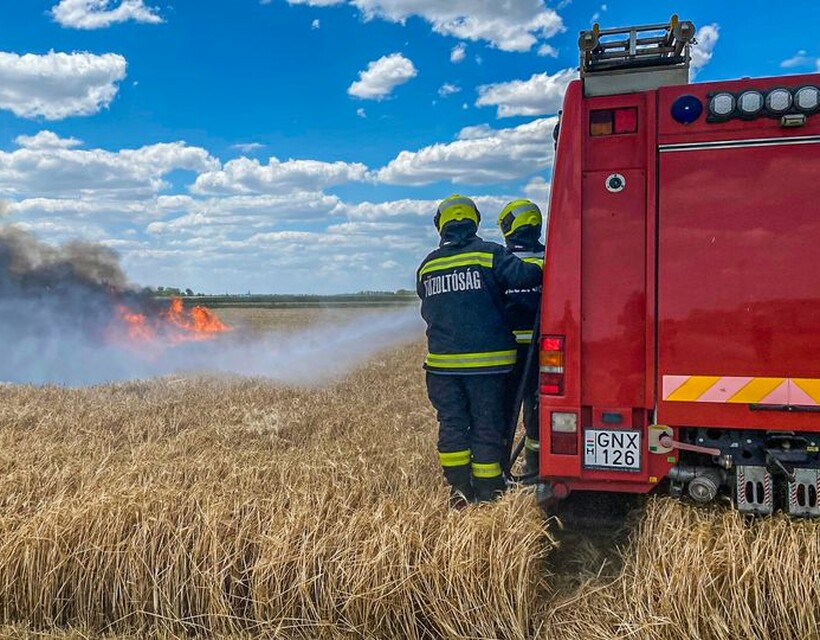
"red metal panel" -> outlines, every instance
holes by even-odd
[[[612,170],[585,173],[583,186],[582,293],[582,404],[595,407],[600,406],[640,407],[644,403],[645,381],[645,324],[646,320],[645,271],[645,170],[620,170],[627,183],[622,192],[612,193],[605,187]]]
[[[581,102],[580,85],[573,85],[565,101],[559,150],[553,181],[561,187],[552,191],[541,333],[566,335],[566,393],[563,397],[541,396],[541,468],[551,475],[582,476],[582,445],[577,456],[554,455],[550,453],[549,414],[556,410],[581,411],[581,427],[591,425],[593,407],[621,407],[628,412],[628,426],[632,421],[632,409],[646,405],[646,297],[645,227],[646,223],[646,158],[651,148],[646,141],[646,95],[613,96]],[[636,133],[589,137],[589,114],[590,110],[632,107],[638,111]],[[584,478],[590,474],[595,479],[623,479],[628,482],[647,483],[648,471],[646,464],[640,473],[583,471]],[[615,193],[606,189],[606,178],[614,172],[626,178],[627,188]]]
[[[646,146],[644,142],[648,135],[646,125],[646,110],[647,94],[630,94],[619,96],[609,96],[586,99],[584,103],[583,120],[579,125],[585,135],[584,150],[584,171],[592,171],[616,169],[646,168]],[[589,112],[599,110],[616,110],[625,108],[637,108],[637,130],[633,133],[615,134],[603,136],[589,136]]]
[[[813,249],[820,245],[820,180],[816,184],[818,145],[665,152],[658,163],[658,145],[788,138],[820,134],[820,114],[810,115],[804,127],[784,128],[776,117],[708,123],[705,114],[692,125],[679,124],[669,115],[673,102],[682,95],[696,95],[706,108],[710,92],[820,85],[820,75],[731,81],[660,89],[656,92],[582,99],[578,82],[571,86],[565,103],[560,150],[554,174],[541,332],[567,335],[565,397],[542,396],[541,467],[548,479],[560,478],[573,489],[649,491],[676,461],[676,454],[647,453],[640,473],[583,469],[583,427],[602,423],[602,411],[608,407],[632,408],[634,425],[648,435],[647,419],[656,400],[656,383],[664,375],[762,376],[820,378],[820,286],[813,270]],[[752,413],[746,406],[660,402],[658,421],[678,426],[715,426],[820,430],[820,414]],[[551,410],[580,411],[578,456],[550,455],[549,424]],[[589,111],[634,106],[638,107],[638,131],[634,134],[589,137]],[[625,175],[629,186],[641,184],[640,192],[615,201],[597,187],[610,172]]]
[[[820,279],[817,274],[820,239],[820,182],[817,178],[820,143],[662,152],[660,157],[659,266],[659,379],[666,375],[820,378]],[[820,431],[820,414],[793,414],[750,411],[746,405],[718,403],[659,402],[659,421],[665,424]]]
[[[582,112],[582,94],[580,81],[574,81],[569,86],[565,96],[559,139],[559,148],[553,173],[553,182],[561,186],[551,192],[544,275],[544,293],[542,299],[541,334],[557,334],[566,336],[565,371],[565,392],[563,396],[541,396],[540,426],[541,436],[541,469],[549,469],[550,473],[575,476],[580,472],[579,456],[549,456],[550,411],[564,409],[580,411],[580,353],[581,335],[580,326],[581,282],[581,187],[583,143]]]

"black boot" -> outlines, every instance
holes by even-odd
[[[452,508],[462,508],[475,501],[475,494],[472,482],[472,478],[470,464],[451,467],[443,467],[443,472],[446,480],[450,486],[450,501]]]
[[[525,458],[524,475],[531,476],[529,475],[539,476],[539,452],[526,449],[525,452]]]
[[[503,474],[499,476],[488,478],[473,477],[473,486],[475,490],[475,497],[478,502],[488,502],[497,499],[507,488],[507,484]]]

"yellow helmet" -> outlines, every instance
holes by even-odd
[[[480,214],[474,202],[471,198],[457,194],[454,194],[442,200],[438,207],[434,220],[434,224],[440,233],[445,224],[451,221],[468,219],[473,221],[478,225],[480,221]]]
[[[538,206],[528,199],[519,199],[509,202],[501,211],[498,218],[498,223],[504,237],[507,237],[520,228],[524,226],[531,226],[540,227],[542,223],[542,215]]]

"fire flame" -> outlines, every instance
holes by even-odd
[[[186,310],[183,301],[178,298],[173,298],[168,308],[153,317],[131,309],[123,304],[117,305],[116,309],[119,319],[125,327],[128,338],[133,343],[143,343],[162,341],[173,343],[208,340],[214,338],[217,334],[231,330],[229,326],[222,322],[215,313],[202,306],[196,306]]]

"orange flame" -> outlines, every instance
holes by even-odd
[[[155,343],[159,340],[174,343],[212,339],[216,334],[231,330],[231,328],[220,320],[216,314],[202,306],[196,306],[188,310],[185,309],[183,301],[178,298],[173,298],[168,309],[156,316],[150,317],[143,313],[136,312],[121,304],[116,307],[119,317],[125,325],[129,341],[136,343]]]
[[[213,312],[202,306],[196,306],[186,313],[182,299],[174,298],[165,316],[168,321],[185,332],[181,334],[181,340],[198,340],[209,339],[215,334],[230,330]]]
[[[135,342],[145,342],[154,340],[156,336],[155,332],[147,322],[147,317],[141,313],[133,312],[124,305],[117,305],[117,311],[121,318],[125,323],[129,338]]]

